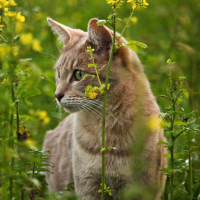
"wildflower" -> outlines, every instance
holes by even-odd
[[[11,11],[8,11],[4,12],[4,15],[8,17],[12,17],[16,15],[16,13]]]
[[[18,46],[14,46],[12,49],[12,52],[14,56],[18,56],[19,54],[19,47]]]
[[[0,45],[0,59],[5,57],[6,55],[10,53],[11,49],[11,47],[9,46],[4,45]]]
[[[33,41],[33,37],[32,33],[23,33],[25,34],[21,34],[20,38],[20,42],[24,45],[31,45]]]
[[[23,141],[27,140],[27,139],[30,135],[30,130],[25,127],[24,125],[19,125],[19,131],[17,133],[17,137],[18,141]]]
[[[25,17],[21,15],[21,12],[18,12],[16,15],[16,19],[21,22],[25,22]]]
[[[133,2],[132,8],[133,10],[137,8],[137,5],[134,3]]]
[[[50,122],[50,118],[47,116],[47,112],[45,111],[40,111],[39,114],[39,119],[43,120],[43,122],[45,125],[49,123]]]
[[[13,0],[9,0],[9,5],[12,6],[16,6],[18,4]]]
[[[23,31],[24,27],[23,23],[19,21],[16,21],[15,30],[17,34],[18,34]]]
[[[9,80],[8,78],[4,78],[2,82],[2,84],[6,84]]]
[[[35,146],[35,141],[31,140],[32,139],[27,139],[25,142],[26,145],[29,146]]]
[[[149,4],[145,1],[147,0],[143,0],[143,6],[147,7]]]
[[[36,52],[41,52],[42,50],[42,48],[39,40],[37,39],[33,39],[32,46],[33,50],[38,51]]]
[[[132,21],[133,24],[136,24],[138,20],[138,18],[136,17],[132,17],[131,21]]]
[[[109,4],[115,5],[120,1],[118,0],[107,0],[108,5]]]
[[[90,100],[95,99],[97,98],[98,94],[97,92],[91,91],[88,93],[88,97]]]

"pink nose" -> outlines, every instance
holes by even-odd
[[[55,96],[60,103],[61,99],[65,96],[64,95],[63,93],[57,93],[59,94],[55,94]]]

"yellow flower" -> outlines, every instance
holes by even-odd
[[[42,120],[47,117],[47,112],[45,111],[40,111],[39,114],[39,119],[43,119]]]
[[[12,52],[14,56],[18,56],[19,54],[19,47],[18,46],[14,46],[12,49]]]
[[[47,117],[43,120],[43,122],[45,125],[49,123],[50,122],[50,118],[48,117]]]
[[[5,26],[2,24],[0,24],[0,28],[3,28]]]
[[[4,15],[8,17],[12,17],[16,15],[16,13],[11,11],[6,11],[8,12],[4,12]]]
[[[25,17],[21,15],[21,12],[18,12],[16,15],[16,19],[21,22],[25,22]]]
[[[136,17],[132,17],[131,22],[132,20],[133,24],[136,24],[138,22],[138,18]]]
[[[3,45],[0,45],[0,59],[5,57],[6,55],[10,53],[11,49],[11,47]]]
[[[23,33],[25,34],[21,34],[20,38],[20,42],[24,45],[31,45],[33,41],[33,37],[32,33]]]
[[[33,50],[36,51],[41,52],[42,50],[42,48],[39,40],[37,39],[33,39],[32,46]]]
[[[118,0],[107,0],[108,5],[109,4],[115,5],[120,1]]]
[[[9,5],[12,6],[16,6],[18,4],[13,0],[9,0]]]
[[[97,97],[98,95],[99,94],[93,91],[91,91],[88,93],[88,97],[90,100],[98,98]]]
[[[2,84],[6,84],[9,80],[8,78],[4,78],[2,82]]]
[[[147,0],[143,0],[143,6],[145,6],[145,7],[149,5],[146,1]]]
[[[22,22],[18,21],[17,21],[15,26],[15,30],[18,35],[21,31],[22,33],[22,31],[24,28],[24,24]]]
[[[132,6],[132,8],[133,10],[137,8],[137,5],[134,3]]]
[[[132,0],[127,0],[127,3],[132,3],[134,1]]]
[[[156,131],[161,128],[160,126],[161,120],[162,119],[157,116],[155,115],[154,115],[150,116],[150,117],[147,124],[148,128],[152,131]]]
[[[50,122],[50,118],[47,116],[47,112],[45,111],[40,111],[39,114],[39,119],[43,120],[43,122],[45,125],[49,123]]]
[[[33,140],[29,139],[28,138],[25,142],[26,145],[29,146],[35,146],[35,142]]]

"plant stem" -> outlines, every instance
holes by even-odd
[[[192,178],[192,162],[191,153],[188,154],[189,164],[189,170],[188,174],[189,178],[188,190],[189,196],[189,200],[192,200],[193,199],[192,194],[193,181]]]
[[[132,11],[127,22],[126,23],[121,33],[121,37],[122,36],[130,21],[134,12],[134,10],[132,10]]]
[[[99,77],[99,73],[98,73],[96,65],[95,66],[95,70],[98,81],[100,86],[101,86],[101,82]],[[94,61],[93,62],[94,64]]]
[[[164,200],[168,200],[169,187],[170,181],[169,175],[167,175],[166,183],[164,193]]]
[[[115,15],[113,15],[113,37],[111,53],[109,60],[107,72],[106,79],[106,81],[104,93],[103,105],[102,118],[102,148],[105,148],[105,129],[106,111],[107,93],[108,89],[107,89],[108,87],[110,72],[112,62],[115,49],[115,36],[116,32],[115,28],[115,24],[116,18],[115,20]],[[102,186],[101,187],[102,192],[101,193],[101,200],[104,200],[105,196],[105,192],[104,188],[105,184],[105,154],[106,153],[102,152],[102,167],[101,182]],[[114,7],[114,13],[115,11],[115,5]]]
[[[12,156],[11,161],[11,172],[10,179],[9,188],[9,192],[10,200],[12,200],[13,196],[13,177],[14,163],[14,159]],[[10,148],[13,149],[14,149],[13,136],[13,125],[14,115],[12,111],[11,110],[10,126],[9,144]],[[12,103],[14,103],[15,99],[14,92],[14,88],[13,83],[14,85],[13,77],[11,74],[11,93]],[[12,67],[10,63],[10,71],[12,71]]]

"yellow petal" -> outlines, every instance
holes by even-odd
[[[41,52],[42,50],[42,48],[39,40],[37,39],[33,39],[32,47],[34,51]]]
[[[132,6],[132,8],[133,10],[137,8],[136,4],[134,3]]]

